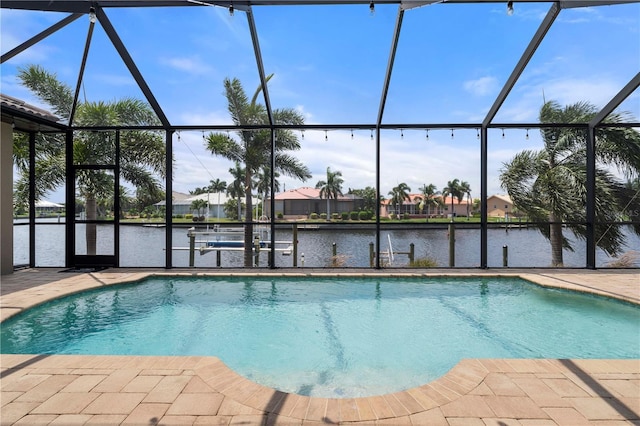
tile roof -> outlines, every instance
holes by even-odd
[[[320,195],[320,189],[309,187],[302,187],[289,190],[276,194],[275,200],[287,200],[324,199]],[[338,197],[337,200],[342,200],[342,201],[355,199],[360,197],[356,197],[351,194],[347,194]]]
[[[0,104],[3,108],[7,108],[25,114],[38,118],[53,122],[59,122],[61,119],[49,111],[27,103],[24,101],[5,94],[0,94]]]

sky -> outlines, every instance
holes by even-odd
[[[466,124],[482,122],[548,11],[552,3],[517,3],[511,16],[506,13],[506,2],[477,4],[436,4],[405,10],[382,123],[400,125],[395,129],[381,131],[381,196],[400,183],[406,183],[414,194],[424,184],[434,184],[439,191],[455,178],[469,183],[474,197],[480,197],[480,143],[476,129],[403,129],[401,124]],[[376,125],[399,5],[377,5],[372,15],[367,5],[304,6],[253,6],[253,10],[265,73],[274,75],[268,87],[272,108],[293,108],[303,115],[307,124],[319,125],[340,124]],[[237,9],[232,17],[224,7],[195,6],[176,8],[109,9],[105,12],[172,125],[217,125],[232,124],[222,86],[224,78],[238,78],[250,98],[260,83],[246,13]],[[564,105],[586,100],[600,109],[640,71],[640,3],[630,4],[563,10],[492,122],[504,124],[535,123],[544,100],[554,100]],[[327,168],[342,172],[343,190],[375,187],[376,146],[370,130],[310,130],[297,133],[302,149],[292,154],[310,169],[313,178],[303,182],[284,176],[280,178],[281,189],[311,186],[326,178]],[[1,65],[0,91],[37,106],[48,107],[19,83],[17,70],[32,64],[41,65],[75,90],[90,18],[83,17]],[[112,101],[128,97],[145,98],[101,27],[97,23],[91,43],[80,95],[81,100]],[[173,137],[175,162],[173,189],[185,193],[218,178],[231,183],[231,161],[211,155],[205,148],[202,131],[183,131]],[[488,195],[504,193],[499,180],[500,168],[522,149],[541,149],[539,130],[515,129],[489,129]],[[0,9],[0,46],[3,54],[66,16],[62,14]],[[640,94],[637,89],[617,110],[627,112],[640,121]],[[50,201],[65,201],[62,190],[48,195]]]

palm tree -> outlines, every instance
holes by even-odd
[[[254,175],[264,166],[271,164],[271,130],[265,128],[254,130],[241,130],[236,133],[240,141],[233,138],[227,133],[210,133],[206,139],[207,149],[215,155],[219,155],[234,161],[244,163],[245,169],[244,185],[246,201],[245,252],[244,261],[245,267],[251,267],[253,263],[252,254],[252,247],[253,229],[251,221],[252,203],[251,195]],[[238,126],[257,125],[269,125],[269,119],[266,108],[257,102],[257,98],[263,88],[259,87],[254,94],[253,98],[249,101],[239,79],[224,79],[225,94],[228,102],[228,109],[234,124]],[[293,131],[285,129],[276,129],[275,134],[275,171],[304,181],[312,176],[307,168],[287,152],[301,149],[296,135]],[[293,109],[274,109],[272,113],[274,123],[282,125],[299,125],[304,124],[303,116]],[[268,82],[273,74],[266,77]]]
[[[455,179],[447,182],[446,188],[443,188],[442,195],[444,198],[451,197],[451,220],[453,223],[455,214],[454,213],[454,198],[458,198],[459,202],[463,196],[460,188],[460,184],[459,179]]]
[[[192,201],[190,205],[190,209],[193,210],[197,211],[197,213],[198,219],[203,216],[202,214],[202,210],[208,207],[208,204],[206,200],[202,199],[197,199],[193,201]]]
[[[322,180],[318,181],[316,185],[316,189],[320,189],[320,198],[327,198],[327,219],[331,219],[330,204],[330,199],[337,199],[338,197],[343,195],[342,190],[342,185],[344,181],[342,178],[342,174],[340,171],[332,172],[331,171],[330,167],[327,167],[327,174],[326,181]]]
[[[459,202],[459,204],[466,195],[467,198],[467,203],[466,210],[467,220],[469,220],[469,211],[471,200],[471,190],[470,185],[467,181],[462,181],[459,188],[460,190],[460,194],[458,194],[458,198]]]
[[[426,207],[427,211],[426,216],[426,221],[428,221],[429,213],[432,206],[436,207],[440,204],[436,196],[440,194],[437,188],[434,184],[424,184],[419,190],[422,192],[419,198],[421,207],[420,208],[421,210]]]
[[[563,265],[563,249],[574,250],[570,242],[563,234],[563,226],[571,230],[576,237],[585,239],[587,231],[585,209],[587,202],[586,173],[586,134],[584,130],[575,128],[554,128],[541,128],[544,147],[539,151],[525,150],[515,155],[513,159],[503,165],[500,176],[501,184],[511,197],[515,207],[526,213],[532,221],[539,222],[538,228],[551,243],[551,262],[554,267]],[[596,167],[595,174],[596,184],[595,225],[596,245],[610,255],[616,255],[624,245],[625,239],[620,227],[607,225],[611,222],[623,219],[625,211],[636,210],[640,204],[633,190],[628,188],[610,172],[612,168],[617,168],[629,178],[637,178],[640,172],[640,133],[632,128],[605,127],[597,130],[595,142]],[[548,101],[542,107],[540,113],[540,123],[588,123],[597,113],[596,107],[583,101],[563,108],[555,101]],[[613,113],[605,121],[609,123],[619,123],[632,119],[628,113]],[[640,223],[632,224],[635,233],[640,234]]]
[[[227,185],[226,181],[222,181],[218,178],[215,180],[210,180],[210,184],[207,191],[209,192],[212,191],[218,194],[217,211],[217,218],[219,221],[220,215],[220,193],[221,191],[225,191],[227,187]]]
[[[390,201],[392,205],[396,205],[398,216],[401,212],[401,207],[405,200],[410,201],[411,199],[409,193],[411,189],[405,182],[400,183],[389,192],[389,195],[391,195]]]
[[[158,195],[163,193],[160,179],[165,175],[165,148],[162,136],[156,132],[150,131],[131,130],[120,134],[120,179],[131,184],[138,191]],[[111,102],[78,102],[73,125],[90,127],[107,126],[131,126],[158,125],[159,121],[147,103],[131,98],[126,98]],[[36,200],[63,184],[66,179],[64,138],[56,135],[39,135],[36,139]],[[69,118],[73,103],[73,93],[70,87],[58,80],[55,74],[50,73],[39,66],[32,65],[19,70],[18,77],[23,85],[30,89],[40,100],[50,106],[55,115]],[[115,164],[115,132],[96,132],[80,131],[74,132],[73,147],[73,162],[80,165]],[[112,197],[114,190],[114,174],[104,170],[78,169],[75,176],[76,190],[85,201],[87,220],[97,220],[97,200]],[[17,161],[20,174],[16,187],[18,197],[26,200],[28,196],[28,169],[22,166],[27,162]],[[86,228],[87,255],[96,255],[96,223],[87,223]],[[19,137],[14,140],[16,154],[24,153],[29,141]]]

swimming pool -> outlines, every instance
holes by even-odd
[[[422,384],[441,376],[463,358],[640,358],[640,307],[567,291],[544,289],[519,279],[491,278],[462,279],[392,278],[204,278],[165,277],[148,279],[136,284],[113,286],[63,298],[29,310],[2,323],[0,348],[3,353],[110,354],[139,355],[216,355],[238,373],[259,383],[285,391],[315,396],[334,397],[364,396],[392,392]]]

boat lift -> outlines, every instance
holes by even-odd
[[[209,230],[199,231],[194,227],[188,229],[187,234],[189,241],[189,247],[172,247],[173,250],[189,250],[189,267],[195,267],[195,252],[198,251],[201,256],[213,251],[216,252],[216,266],[221,267],[221,251],[244,251],[244,227],[229,227],[223,228],[218,225],[214,225],[213,229]],[[260,251],[268,252],[272,252],[270,236],[270,230],[267,226],[259,225],[254,227],[253,238],[253,250],[257,267],[258,265]],[[294,232],[294,237],[292,241],[275,241],[274,252],[280,252],[285,256],[297,253],[297,239]],[[294,255],[294,267],[295,265],[295,257]]]

